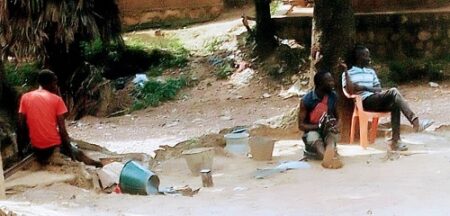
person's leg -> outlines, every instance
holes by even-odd
[[[370,96],[363,100],[363,106],[366,111],[381,112],[385,112],[389,111],[391,114],[392,137],[393,142],[400,140],[400,108],[396,103],[394,93],[386,91],[385,92],[377,93]]]
[[[325,146],[320,134],[316,131],[310,131],[306,134],[306,138],[305,149],[310,150],[310,149],[317,155],[317,159],[321,160],[323,157],[325,150]]]
[[[55,147],[51,147],[49,148],[43,149],[33,148],[33,150],[35,154],[36,158],[39,163],[39,164],[43,165],[47,165],[49,162],[49,158],[53,155]]]
[[[337,151],[336,144],[339,138],[339,135],[335,133],[327,133],[324,140],[325,142],[325,150],[322,163],[322,166],[326,168],[335,169],[341,168],[343,165],[339,158],[338,156],[337,158]]]
[[[398,96],[398,91],[391,88],[390,90],[379,93],[374,94],[366,98],[363,102],[363,106],[365,110],[369,111],[380,112],[384,112],[388,111],[391,113],[391,117],[392,137],[390,141],[389,146],[392,150],[407,150],[406,145],[399,145],[400,137],[400,113],[402,109],[401,106],[401,101]],[[413,118],[415,118],[413,114],[409,113],[408,115]],[[407,110],[408,108],[404,109]]]

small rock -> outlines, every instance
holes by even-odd
[[[268,93],[264,93],[263,96],[263,98],[269,98],[272,96]]]
[[[178,125],[178,121],[174,121],[176,122],[173,122],[169,124],[165,125],[165,127],[173,127],[177,125]]]
[[[220,119],[226,121],[232,120],[232,117],[230,116],[221,116]]]
[[[237,98],[235,99],[242,99],[244,97],[240,95],[239,95],[235,97]]]
[[[429,82],[430,87],[434,88],[438,88],[439,86],[440,85],[434,82]]]
[[[421,31],[420,33],[419,31],[418,37],[420,41],[425,41],[429,40],[432,36],[432,34],[430,32],[426,31]]]
[[[249,189],[245,187],[236,187],[232,190],[237,192],[241,191],[245,191]]]
[[[192,123],[202,122],[204,120],[200,118],[195,118],[197,119],[192,120]]]

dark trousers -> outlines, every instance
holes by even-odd
[[[53,146],[48,148],[43,149],[33,148],[36,158],[39,163],[44,165],[49,163],[49,160],[55,151],[56,150],[57,150],[61,153],[70,157],[71,157],[66,146],[58,145],[57,146]],[[73,155],[74,152],[78,152],[78,149],[74,146],[70,145],[71,151]]]
[[[49,159],[53,154],[57,146],[52,146],[54,147],[51,147],[43,149],[33,148],[33,150],[35,154],[37,161],[41,164],[48,164],[49,160]]]
[[[410,108],[406,101],[399,91],[395,88],[388,89],[389,90],[374,94],[368,97],[363,100],[363,104],[364,110],[368,111],[379,112],[391,112],[392,137],[392,141],[396,141],[400,140],[400,111],[409,120],[411,124],[417,118],[414,112]]]

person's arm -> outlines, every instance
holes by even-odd
[[[299,130],[306,131],[314,130],[318,130],[319,129],[319,125],[317,124],[309,124],[304,122],[306,122],[305,120],[307,116],[307,110],[303,100],[300,102],[300,106],[298,116],[298,126]]]
[[[26,115],[20,112],[18,118],[17,137],[18,153],[19,157],[23,158],[25,156],[25,152],[27,148],[30,143],[28,131],[28,128],[26,122]]]
[[[65,122],[65,118],[64,114],[62,114],[57,116],[57,121],[58,129],[61,139],[61,147],[63,150],[63,152],[73,159],[74,159],[74,155],[72,154],[72,150],[70,140],[70,138],[66,129]]]
[[[338,67],[340,71],[343,71],[342,80],[342,84],[343,88],[345,88],[348,93],[352,95],[353,94],[356,92],[360,91],[359,88],[360,87],[356,85],[352,82],[348,73],[348,68],[346,64],[342,61],[341,60]]]
[[[372,87],[368,87],[364,86],[351,82],[351,80],[347,70],[345,69],[344,72],[343,81],[343,85],[346,89],[349,94],[353,94],[357,92],[363,91],[376,92],[374,93],[381,92],[382,89],[378,81],[378,85],[374,80],[374,86]],[[341,65],[341,69],[342,68],[346,68],[346,65],[344,63],[345,67]],[[375,77],[374,79],[378,80],[375,75]]]

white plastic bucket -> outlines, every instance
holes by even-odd
[[[224,135],[224,137],[226,141],[226,145],[225,150],[233,154],[246,156],[249,151],[249,144],[248,146],[249,140],[249,134],[245,132],[241,132],[243,133],[231,133]]]

